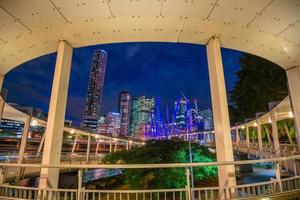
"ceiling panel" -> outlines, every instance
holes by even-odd
[[[165,16],[176,16],[191,17],[195,17],[206,18],[207,17],[215,2],[215,0],[166,0],[163,2],[162,11],[162,15]]]
[[[42,29],[42,28],[46,29],[50,27],[54,27],[58,28],[62,26],[62,25],[66,23],[64,19],[55,8],[51,3],[50,1],[30,0],[23,1],[13,0],[3,0],[2,2],[1,0],[1,5],[14,16],[17,18],[19,18],[22,23],[27,26],[30,30],[35,31],[38,29]]]
[[[111,9],[113,16],[136,16],[134,17],[143,16],[155,16],[160,15],[161,5],[163,0],[108,0],[108,3]]]
[[[107,2],[107,0],[74,0],[70,1],[62,0],[53,0],[53,1],[61,11],[66,18],[68,20],[72,22],[76,20],[93,20],[96,18],[104,18],[109,17],[111,16]]]
[[[290,41],[294,42],[296,46],[298,46],[300,49],[300,18],[299,21],[291,26],[283,32],[280,35],[280,36],[289,40]]]
[[[229,23],[244,25],[247,25],[257,14],[261,9],[265,7],[270,0],[251,0],[251,4],[250,5],[249,1],[240,0],[220,0],[211,15],[209,19],[212,20]]]
[[[250,26],[262,30],[266,31],[273,34],[277,34],[279,33],[291,24],[295,22],[300,19],[300,0],[274,0],[262,13],[262,14],[253,21]]]

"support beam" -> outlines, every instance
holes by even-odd
[[[300,150],[300,92],[299,88],[300,82],[300,66],[296,66],[298,67],[294,67],[287,70],[286,71],[288,81],[290,97],[293,113],[294,118],[294,122],[296,130],[297,136],[296,138],[297,142],[298,150]]]
[[[246,144],[249,149],[250,146],[250,138],[249,127],[247,123],[245,128],[246,130]]]
[[[42,149],[45,139],[45,133],[43,133],[43,135],[41,139],[37,153],[37,155],[40,155],[40,153]]]
[[[75,139],[72,147],[72,152],[70,153],[74,154],[77,143],[78,137],[79,137],[79,133],[76,133]]]
[[[206,46],[208,62],[211,93],[212,103],[213,116],[215,132],[215,138],[217,157],[217,161],[221,162],[234,161],[233,156],[232,141],[230,127],[228,107],[226,92],[224,76],[220,45],[219,38],[213,37],[208,41]],[[219,187],[230,187],[236,185],[235,168],[233,165],[229,165],[225,166],[218,166],[218,173]],[[225,197],[224,190],[221,190],[221,198]]]
[[[86,156],[86,163],[90,162],[89,161],[90,152],[91,140],[91,134],[89,134],[88,137],[87,149]]]
[[[118,140],[115,140],[115,143],[114,152],[118,152],[117,151]]]
[[[27,145],[27,141],[29,130],[31,120],[31,116],[27,116],[26,121],[25,119],[22,133],[21,141],[19,149],[19,152],[18,163],[22,163],[23,161],[24,156],[26,147]]]
[[[0,98],[0,121],[2,119],[3,111],[4,111],[5,99],[2,98],[2,95]],[[4,76],[2,75],[0,75],[0,94],[1,96],[3,82],[4,80]]]
[[[269,144],[272,144],[272,141],[271,141],[269,128],[265,126],[265,129],[268,141]]]
[[[62,148],[63,132],[65,115],[67,98],[69,81],[73,49],[72,46],[65,41],[60,41],[59,43],[54,75],[51,94],[47,125],[45,135],[45,142],[42,163],[44,165],[49,165],[53,164],[56,165],[60,164],[61,152]],[[56,188],[58,187],[59,169],[55,168],[42,168],[40,178],[39,188],[48,188],[46,187]]]
[[[273,144],[274,149],[275,153],[275,157],[280,157],[280,147],[278,133],[278,129],[277,124],[276,115],[275,111],[270,111],[270,116],[272,124],[272,128]],[[280,190],[282,190],[281,179],[282,166],[280,162],[276,162],[278,163],[275,163],[275,170],[276,178],[279,182]]]
[[[262,151],[262,144],[263,146],[262,141],[262,136],[261,127],[261,123],[259,119],[256,119],[257,129],[258,139],[259,151]]]
[[[95,153],[97,156],[99,147],[100,139],[98,139],[96,148]]]
[[[112,153],[112,138],[110,138],[109,145],[109,153]]]
[[[290,144],[293,144],[293,141],[291,137],[289,131],[290,133],[287,122],[285,120],[284,125],[285,131],[288,137]]]

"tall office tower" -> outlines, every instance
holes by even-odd
[[[177,110],[175,118],[176,126],[179,128],[186,128],[186,122],[187,106],[187,101],[183,99],[180,99],[178,103],[178,101],[175,102],[175,110]],[[177,105],[178,104],[180,105]]]
[[[136,134],[136,130],[138,123],[138,103],[137,98],[133,98],[130,103],[130,117],[129,130],[129,134],[130,136],[134,136],[135,132]]]
[[[200,110],[200,114],[203,118],[204,126],[204,130],[212,130],[214,129],[213,120],[213,114],[211,109],[206,109],[201,111]]]
[[[144,96],[142,96],[137,99],[135,98],[131,101],[130,114],[130,132],[131,136],[139,138],[144,137],[146,131],[148,126],[150,125],[151,119],[150,115],[154,112],[155,103],[155,99]]]
[[[128,136],[129,125],[130,115],[130,101],[131,97],[129,93],[129,92],[124,91],[120,93],[119,100],[119,107],[121,118],[121,124],[120,131],[120,135],[124,136]]]
[[[81,127],[88,130],[95,132],[97,129],[98,124],[98,120],[100,116],[101,110],[101,106],[103,93],[103,89],[107,59],[107,53],[103,50],[95,50],[94,53],[93,57],[91,70],[89,80],[84,113],[82,120]]]

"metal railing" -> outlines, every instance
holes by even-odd
[[[223,199],[246,198],[255,197],[266,195],[270,195],[279,194],[283,192],[291,192],[300,190],[300,176],[296,176],[287,178],[252,184],[247,184],[225,187],[214,187],[192,188],[187,184],[186,188],[170,189],[157,189],[153,190],[149,189],[145,190],[92,190],[86,189],[81,185],[82,181],[82,171],[80,170],[79,171],[78,189],[41,189],[29,187],[23,187],[8,185],[4,184],[0,185],[0,197],[7,197],[11,199],[57,199],[70,200],[72,199],[81,200],[95,199],[106,200],[185,200],[202,199],[209,200],[222,198]],[[86,165],[72,165],[68,164],[52,165],[32,164],[0,163],[0,168],[18,168],[22,167],[33,168],[50,168],[69,169],[95,169],[99,168],[108,169],[135,169],[158,168],[185,168],[187,173],[186,172],[187,183],[191,182],[190,181],[189,171],[190,167],[201,167],[216,165],[218,166],[231,165],[239,166],[237,165],[252,164],[266,162],[271,162],[275,163],[282,162],[289,160],[300,160],[300,155],[295,156],[276,158],[256,160],[221,162],[197,163],[177,163],[155,164],[125,164],[103,165],[94,165],[90,164]]]

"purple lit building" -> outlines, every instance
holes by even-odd
[[[94,133],[97,129],[98,123],[99,116],[100,117],[102,101],[104,81],[105,76],[105,72],[107,60],[107,53],[103,50],[95,50],[94,52],[91,70],[89,80],[87,93],[86,98],[85,108],[81,124],[81,127],[87,130],[94,131]]]

